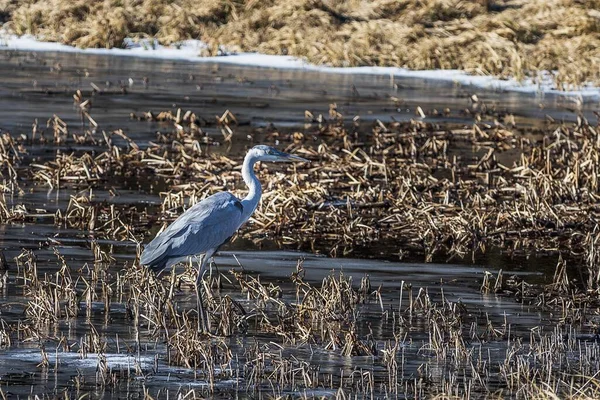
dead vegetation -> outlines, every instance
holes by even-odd
[[[95,269],[81,269],[75,282],[61,254],[56,250],[57,273],[40,275],[34,252],[24,251],[17,259],[19,270],[16,280],[23,282],[27,307],[23,320],[12,322],[0,321],[0,344],[5,348],[17,343],[40,341],[41,361],[37,367],[42,370],[58,369],[62,358],[74,352],[81,359],[97,360],[94,384],[99,388],[116,388],[119,382],[142,378],[150,382],[174,365],[192,370],[194,380],[205,383],[205,389],[195,389],[195,395],[236,392],[280,396],[291,390],[329,390],[344,398],[351,393],[366,397],[381,396],[451,396],[461,398],[489,395],[491,386],[517,397],[548,395],[570,398],[594,397],[598,392],[595,376],[598,366],[598,344],[593,335],[583,335],[571,324],[548,331],[536,326],[525,335],[516,322],[492,316],[445,293],[444,284],[437,288],[416,288],[403,283],[400,295],[387,293],[385,287],[372,288],[367,275],[357,282],[343,273],[333,271],[320,282],[312,282],[301,262],[281,286],[264,282],[238,267],[223,276],[229,282],[222,286],[204,280],[208,314],[215,329],[211,334],[199,333],[195,308],[187,308],[183,299],[193,292],[194,271],[171,272],[160,279],[144,268],[126,265],[117,275],[99,282],[94,279]],[[86,314],[87,333],[77,339],[57,334],[55,329],[84,310]],[[110,327],[123,311],[110,311],[125,304],[125,316],[134,329],[128,337],[110,337]],[[127,370],[111,368],[110,359],[121,354],[136,360]],[[343,365],[339,371],[322,364],[324,355],[329,362],[339,358]],[[152,367],[140,361],[153,354],[158,354]],[[347,364],[353,359],[362,360],[362,368]],[[91,322],[104,315],[102,329]],[[420,366],[415,370],[406,360],[418,360]],[[93,307],[93,303],[105,304],[105,308]],[[79,376],[74,385],[83,384]],[[110,289],[97,290],[100,284]],[[438,365],[448,366],[442,372]]]
[[[599,393],[596,379],[598,346],[595,331],[600,283],[597,216],[600,139],[598,126],[580,116],[573,124],[550,120],[533,130],[516,126],[510,115],[501,114],[474,96],[470,107],[460,112],[473,118],[472,124],[438,126],[416,117],[413,121],[365,123],[343,116],[334,103],[322,113],[307,111],[305,129],[256,131],[256,138],[311,159],[311,164],[282,169],[257,166],[265,194],[252,220],[238,235],[258,242],[274,238],[288,246],[339,255],[351,254],[359,246],[386,246],[386,253],[426,260],[471,258],[495,248],[514,257],[550,254],[559,258],[552,281],[537,286],[501,272],[483,277],[481,297],[507,296],[537,310],[551,311],[556,331],[534,326],[525,333],[510,316],[492,316],[446,291],[443,283],[421,288],[402,283],[399,295],[371,285],[371,278],[335,271],[317,281],[299,264],[286,280],[265,281],[241,268],[202,281],[211,334],[199,334],[196,311],[193,267],[159,277],[136,264],[142,244],[155,233],[149,230],[175,218],[182,210],[218,190],[230,190],[240,197],[245,194],[240,175],[242,154],[214,148],[215,142],[236,141],[237,117],[229,111],[210,117],[183,110],[144,113],[130,117],[172,125],[172,131],[158,134],[151,143],[137,143],[120,130],[106,132],[88,121],[75,129],[54,115],[46,126],[53,136],[43,137],[36,127],[31,135],[3,133],[0,156],[5,162],[6,191],[0,203],[1,223],[35,222],[43,219],[85,235],[88,262],[76,265],[61,254],[61,238],[47,238],[36,251],[25,250],[16,258],[17,274],[4,274],[0,290],[18,289],[22,314],[7,321],[0,319],[0,347],[39,342],[41,370],[48,371],[70,352],[98,361],[94,383],[99,387],[114,387],[121,381],[152,378],[175,366],[189,369],[206,387],[197,391],[204,396],[220,390],[284,396],[291,391],[327,390],[343,398],[352,394],[414,397],[491,395],[490,385],[518,397],[593,397]],[[95,193],[121,177],[152,178],[166,188],[155,205],[145,206],[97,200]],[[19,193],[22,183],[33,182],[43,189],[69,191],[69,201],[54,210],[30,210]],[[27,146],[54,143],[57,149],[47,157],[30,161]],[[66,336],[60,327],[74,321],[85,321],[85,332],[76,338]],[[136,361],[119,372],[110,366],[110,357],[124,353]],[[96,151],[64,152],[61,146],[84,143]],[[114,241],[129,244],[126,262],[113,250]],[[220,128],[224,139],[206,136],[204,126]],[[128,327],[126,339],[110,333],[119,323]],[[37,254],[51,249],[41,273]],[[152,366],[142,363],[142,355],[156,357]],[[320,366],[333,358],[335,369]],[[436,113],[422,108],[417,114]]]
[[[222,54],[222,45],[229,50],[257,51],[269,54],[287,54],[304,58],[313,63],[341,66],[373,65],[406,67],[412,69],[461,69],[475,74],[538,79],[538,71],[555,71],[550,78],[560,90],[576,85],[600,82],[598,63],[600,59],[600,5],[597,1],[557,0],[548,1],[500,0],[466,1],[449,0],[405,1],[380,0],[328,1],[300,0],[285,3],[278,1],[232,1],[212,0],[199,3],[190,0],[166,1],[143,1],[69,2],[55,0],[50,2],[36,1],[15,1],[0,3],[0,12],[9,16],[8,27],[17,34],[33,34],[43,39],[84,47],[123,47],[125,38],[149,39],[145,45],[151,47],[154,39],[163,44],[175,45],[187,39],[200,39],[209,45],[204,55]]]
[[[328,117],[307,112],[304,132],[271,132],[263,139],[268,142],[274,139],[287,142],[287,149],[311,160],[311,164],[291,167],[287,171],[275,172],[262,164],[257,172],[265,191],[261,204],[241,234],[251,239],[277,238],[286,244],[337,255],[349,254],[356,248],[384,242],[399,256],[422,254],[425,260],[473,257],[495,247],[511,255],[554,254],[578,261],[581,287],[595,291],[600,287],[600,263],[595,249],[599,234],[598,222],[600,134],[597,127],[580,116],[575,123],[547,122],[543,129],[522,129],[515,126],[510,115],[500,114],[475,97],[471,107],[462,112],[473,116],[473,125],[440,126],[417,119],[406,122],[347,123],[332,103]],[[84,137],[99,150],[92,156],[90,152],[66,153],[57,151],[53,159],[24,166],[25,143],[33,138],[16,138],[4,133],[4,152],[12,188],[18,187],[19,176],[29,178],[51,189],[66,188],[84,190],[72,196],[67,208],[51,213],[45,210],[31,210],[18,202],[1,201],[0,217],[4,222],[49,218],[60,224],[101,233],[108,238],[144,242],[146,229],[158,222],[175,218],[181,211],[216,191],[229,190],[241,198],[245,192],[240,175],[242,154],[231,155],[210,151],[210,143],[199,122],[209,120],[189,111],[178,110],[158,113],[146,112],[142,118],[167,122],[173,125],[172,133],[162,133],[145,149],[125,135],[124,131],[100,132],[94,127],[75,132],[59,122],[63,136],[79,143],[77,138]],[[141,177],[149,175],[164,181],[171,189],[162,193],[161,213],[157,215],[130,205],[118,205],[94,201],[93,191],[116,177]],[[213,124],[224,130],[224,142],[230,141],[238,119],[229,111],[215,118]],[[473,146],[473,157],[455,150],[465,146]],[[57,134],[55,143],[66,140]],[[61,121],[57,115],[51,121]]]

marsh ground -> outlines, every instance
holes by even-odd
[[[2,283],[0,384],[4,394],[109,397],[166,395],[264,397],[415,397],[439,395],[470,397],[550,395],[591,396],[597,392],[596,295],[598,289],[595,218],[597,198],[598,102],[561,97],[488,92],[427,81],[289,71],[98,56],[3,51],[0,60],[5,77],[1,92],[3,200],[1,246],[9,268]],[[254,219],[216,260],[221,273],[206,281],[213,336],[197,335],[192,270],[156,279],[135,264],[141,245],[191,203],[218,189],[243,193],[238,166],[247,146],[265,142],[312,159],[312,164],[290,169],[280,166],[262,166],[258,169],[266,194]]]

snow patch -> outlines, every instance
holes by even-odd
[[[77,368],[96,368],[100,361],[101,355],[94,353],[87,353],[83,359],[80,354],[71,352],[56,352],[49,350],[47,353],[49,365],[53,366],[58,355],[59,363],[63,364],[68,363],[68,365]],[[151,368],[155,362],[154,356],[146,355],[136,356],[129,354],[123,354],[107,353],[102,355],[108,367],[113,369],[124,368],[133,368],[137,363],[142,369]],[[13,359],[38,363],[42,361],[42,357],[39,349],[19,349],[4,353],[5,359]]]

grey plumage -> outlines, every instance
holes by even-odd
[[[194,205],[178,218],[146,246],[141,258],[140,263],[156,271],[160,271],[192,255],[205,253],[211,249],[216,249],[226,242],[237,230],[243,224],[243,207],[240,201],[235,196],[228,192],[222,192],[213,195]]]

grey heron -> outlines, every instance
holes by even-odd
[[[235,233],[250,217],[258,206],[262,193],[261,185],[254,171],[254,166],[257,161],[288,162],[298,161],[303,162],[309,161],[296,155],[284,153],[274,148],[264,145],[257,145],[250,149],[245,157],[242,168],[242,177],[248,187],[249,193],[244,199],[240,200],[227,191],[214,194],[191,207],[182,214],[170,225],[156,236],[144,249],[139,264],[144,265],[158,273],[164,269],[187,259],[192,256],[203,255],[199,266],[196,284],[198,299],[199,322],[202,329],[206,331],[210,329],[205,318],[201,296],[198,288],[201,277],[208,260],[212,259],[219,247],[228,242]]]

